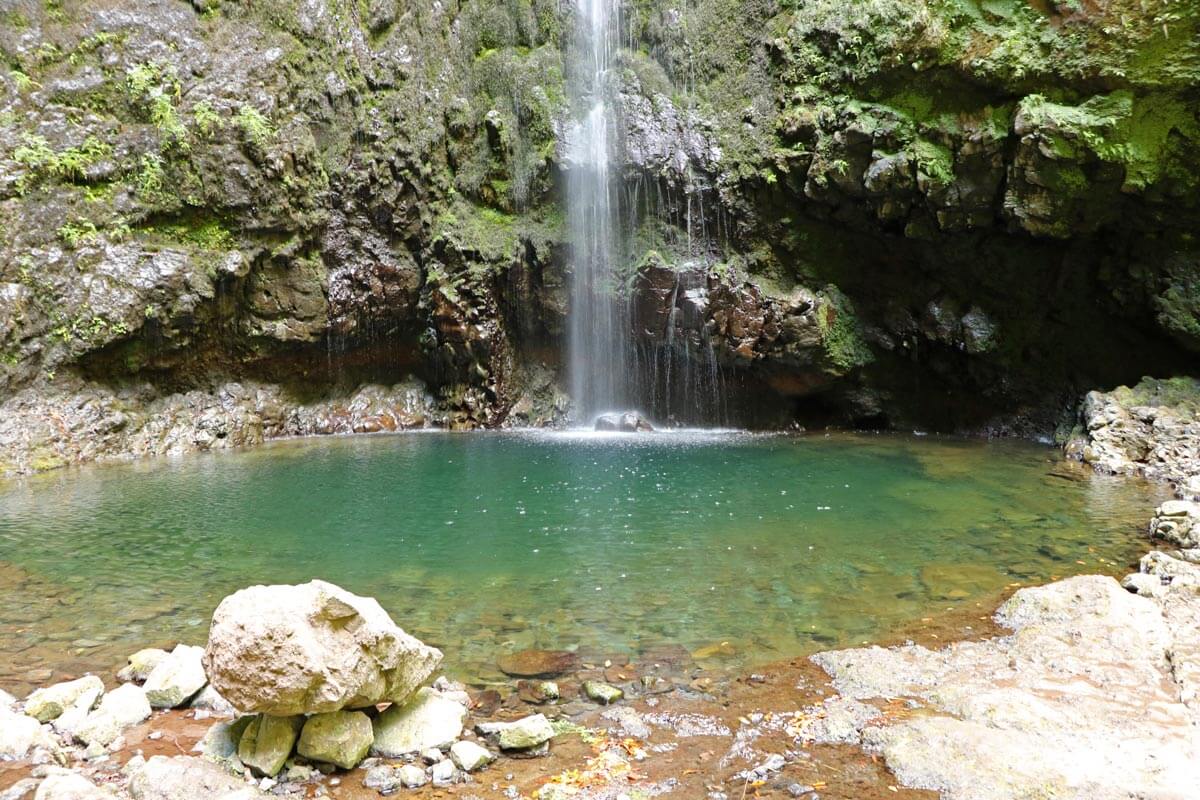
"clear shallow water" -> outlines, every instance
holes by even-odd
[[[203,643],[210,612],[223,595],[250,583],[299,582],[316,576],[379,599],[405,629],[446,650],[449,669],[464,677],[489,678],[498,652],[534,646],[634,654],[666,643],[694,650],[729,642],[709,665],[733,668],[888,635],[896,627],[949,607],[991,599],[1007,585],[1088,571],[1119,572],[1144,549],[1138,535],[1162,490],[1139,482],[1094,476],[1059,461],[1052,450],[1025,444],[853,435],[796,437],[717,433],[617,436],[521,433],[425,434],[291,441],[248,452],[66,471],[0,486],[0,686],[40,679],[36,670],[109,669],[138,647],[181,640]]]

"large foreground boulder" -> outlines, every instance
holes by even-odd
[[[403,702],[431,675],[441,662],[442,653],[402,631],[374,599],[361,597],[321,580],[301,585],[252,586],[225,598],[215,611],[203,663],[211,684],[238,710],[281,716],[321,713],[366,707],[381,702]]]

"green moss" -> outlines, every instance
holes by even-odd
[[[1166,379],[1157,379],[1145,377],[1132,387],[1120,386],[1111,392],[1120,404],[1127,407],[1138,406],[1169,407],[1184,415],[1193,416],[1200,416],[1200,380],[1188,377],[1177,377]]]
[[[954,181],[954,162],[953,155],[949,148],[924,139],[918,139],[909,146],[915,158],[919,171],[937,185],[948,185]]]
[[[1044,139],[1061,159],[1079,159],[1084,152],[1090,152],[1102,160],[1122,165],[1125,169],[1125,187],[1141,191],[1166,176],[1195,181],[1185,157],[1192,155],[1177,152],[1180,138],[1200,143],[1200,126],[1191,107],[1179,98],[1162,95],[1138,97],[1127,91],[1119,91],[1106,95],[1097,95],[1078,105],[1054,103],[1039,95],[1031,95],[1021,102],[1020,111],[1029,122],[1040,129]]]
[[[872,362],[874,357],[862,334],[861,328],[850,300],[835,287],[826,288],[817,312],[817,319],[822,335],[822,343],[827,357],[836,371],[843,374]]]
[[[238,241],[223,221],[217,218],[206,214],[193,215],[142,226],[138,229],[139,235],[168,240],[173,243],[184,243],[206,251],[225,252],[236,249]]]

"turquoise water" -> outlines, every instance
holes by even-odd
[[[1120,572],[1140,551],[1139,533],[1161,491],[1143,483],[1090,475],[1061,462],[1052,450],[1033,445],[883,436],[769,436],[732,433],[679,433],[620,436],[521,433],[419,434],[293,441],[253,451],[66,471],[0,486],[0,681],[19,682],[36,670],[109,669],[135,648],[177,640],[203,642],[209,613],[222,596],[244,585],[322,578],[379,599],[402,627],[445,650],[451,672],[487,680],[499,652],[535,646],[631,655],[668,643],[697,651],[727,641],[711,664],[733,669],[814,650],[885,636],[899,626],[949,607],[991,599],[1008,585],[1087,571]]]

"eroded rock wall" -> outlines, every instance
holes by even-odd
[[[796,420],[1026,434],[1048,434],[1083,392],[1156,375],[1195,374],[1200,356],[1199,125],[1200,11],[1187,3],[1121,0],[1096,5],[924,0],[627,2],[615,74],[622,246],[646,403],[668,417],[686,405],[710,420],[782,425]],[[109,396],[130,396],[142,411],[192,392],[216,401],[230,384],[259,386],[290,410],[344,402],[366,385],[422,384],[432,399],[424,420],[453,427],[555,423],[569,404],[558,388],[570,261],[561,192],[568,163],[571,5],[543,0],[460,0],[448,3],[183,0],[8,0],[0,6],[0,215],[0,404],[9,419],[53,403],[61,442],[92,430],[80,410]],[[48,439],[12,434],[0,437],[1,462],[28,465]]]

